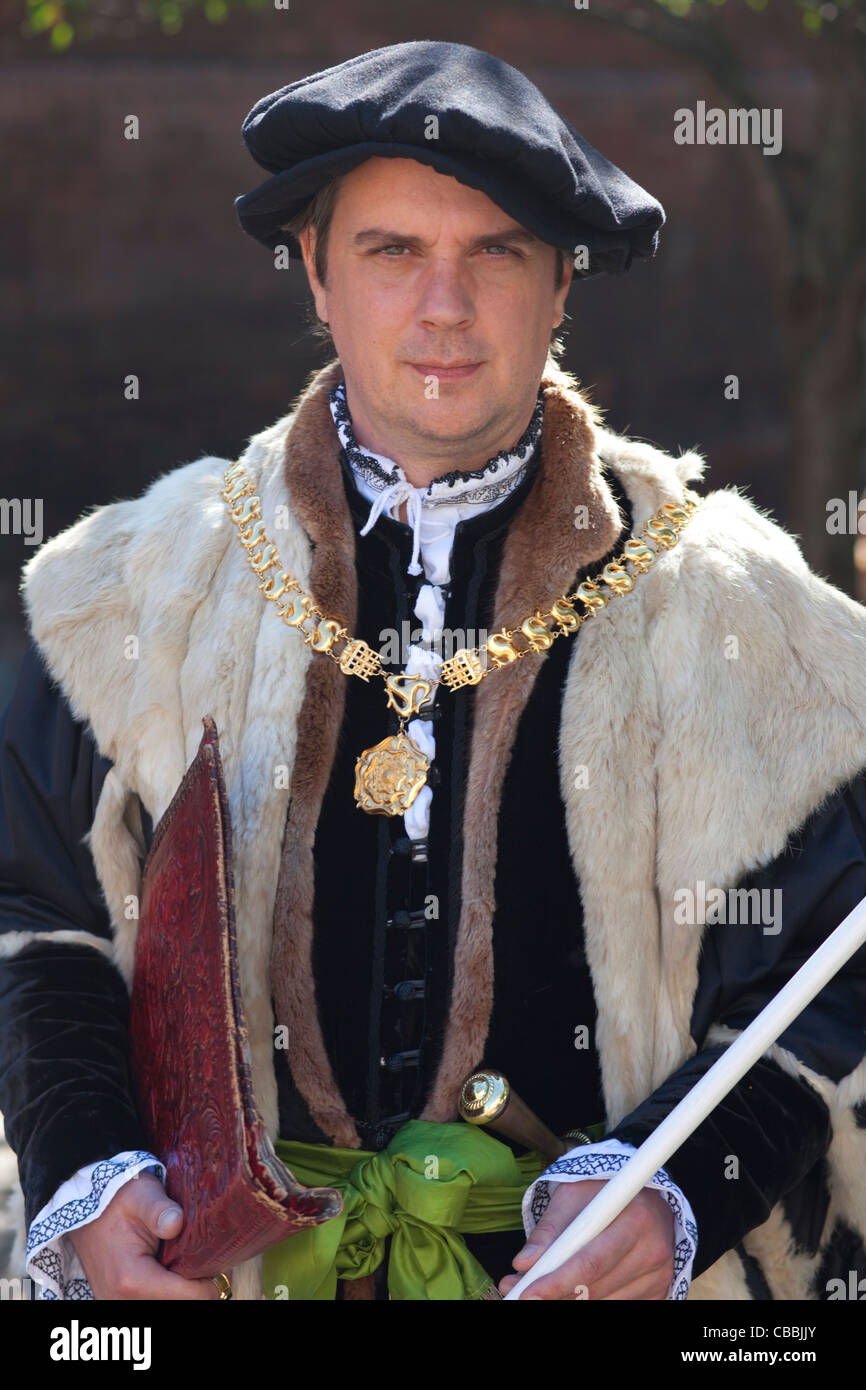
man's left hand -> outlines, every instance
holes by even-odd
[[[520,1295],[521,1301],[535,1299],[564,1300],[665,1300],[673,1276],[674,1258],[674,1215],[664,1196],[652,1189],[643,1189],[605,1230],[553,1273],[543,1276]],[[519,1275],[508,1275],[500,1281],[499,1292],[506,1294],[552,1242],[567,1227],[604,1185],[604,1181],[584,1180],[574,1183],[558,1183],[545,1213],[532,1232],[527,1243],[512,1262]]]

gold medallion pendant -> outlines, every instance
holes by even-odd
[[[394,816],[404,814],[414,801],[426,781],[430,764],[426,755],[400,727],[399,733],[387,737],[375,746],[365,750],[357,760],[354,794],[357,805],[366,812]]]

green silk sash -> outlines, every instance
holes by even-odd
[[[392,1300],[475,1300],[488,1289],[493,1281],[469,1251],[461,1235],[523,1229],[521,1206],[525,1190],[549,1164],[534,1150],[519,1157],[487,1131],[464,1123],[438,1124],[413,1119],[401,1127],[385,1150],[378,1152],[277,1140],[276,1152],[304,1185],[338,1188],[345,1203],[341,1214],[317,1226],[299,1231],[264,1252],[263,1293],[269,1299],[334,1300],[338,1279],[356,1279],[371,1274],[383,1261],[386,1237],[393,1237],[388,1263],[388,1286]]]

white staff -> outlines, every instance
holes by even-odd
[[[865,897],[812,955],[623,1166],[569,1226],[552,1243],[504,1298],[515,1301],[538,1278],[554,1271],[602,1232],[622,1211],[652,1177],[866,940],[866,901]]]

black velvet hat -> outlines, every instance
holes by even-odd
[[[504,211],[545,242],[571,253],[579,244],[588,247],[589,268],[575,275],[627,271],[634,256],[654,256],[665,215],[661,204],[602,155],[561,118],[534,84],[515,68],[485,52],[454,42],[415,41],[376,49],[284,87],[258,101],[243,121],[242,136],[255,161],[274,176],[234,202],[243,229],[270,248],[286,244],[292,256],[300,256],[299,244],[280,226],[302,210],[322,185],[373,156],[413,158],[484,193]]]

